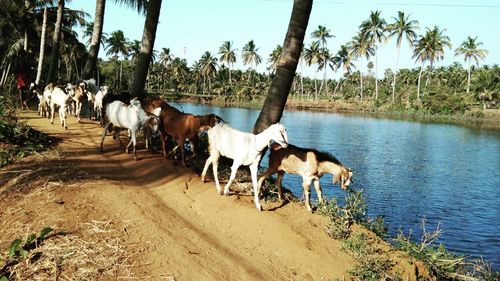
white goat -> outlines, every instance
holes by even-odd
[[[100,119],[101,117],[101,113],[103,105],[103,98],[108,94],[109,88],[108,86],[102,86],[98,89],[100,90],[95,94],[94,99],[94,112],[96,119]]]
[[[80,117],[81,109],[82,107],[85,94],[83,87],[80,85],[74,85],[70,83],[68,83],[66,87],[66,90],[71,97],[72,97],[72,101],[70,102],[72,111],[71,113],[75,115],[77,118],[78,122],[80,122]]]
[[[79,85],[83,88],[84,92],[87,96],[88,103],[89,107],[89,118],[91,119],[96,118],[96,112],[92,112],[94,108],[95,100],[95,96],[98,90],[95,79],[92,79],[94,78],[82,81]]]
[[[262,210],[259,200],[260,191],[257,184],[257,169],[264,149],[273,141],[285,148],[288,144],[288,139],[285,127],[279,123],[271,125],[265,130],[257,135],[236,130],[225,124],[220,123],[208,130],[208,135],[210,156],[206,162],[200,179],[204,182],[206,173],[210,164],[213,164],[213,172],[217,191],[220,195],[221,191],[217,173],[219,156],[224,156],[233,159],[233,164],[231,168],[231,176],[224,189],[224,194],[228,195],[230,186],[235,178],[237,170],[241,165],[249,166],[251,173],[255,205],[258,210]]]
[[[129,106],[120,101],[114,101],[106,106],[106,118],[107,120],[101,140],[101,153],[103,150],[103,142],[108,130],[112,125],[115,129],[114,136],[117,137],[121,145],[121,141],[117,135],[121,129],[129,129],[131,134],[131,139],[125,150],[128,153],[130,145],[133,144],[133,156],[134,160],[137,160],[136,153],[136,135],[138,130],[142,127],[150,125],[151,121],[158,118],[153,115],[149,115],[142,109],[140,101],[136,99],[132,99]],[[155,132],[158,128],[157,125],[152,128]]]
[[[56,106],[60,109],[58,109],[61,125],[66,129],[67,129],[66,117],[66,110],[67,108],[70,104],[72,100],[72,96],[70,94],[66,94],[60,87],[56,86],[56,88],[55,86],[50,94],[51,123],[53,125]]]
[[[38,113],[40,116],[47,117],[49,116],[49,108],[50,104],[46,100],[44,96],[44,91],[42,87],[33,83],[31,83],[29,88],[32,92],[36,94],[39,102],[38,103]]]

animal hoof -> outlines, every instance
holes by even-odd
[[[262,212],[263,209],[261,205],[257,205],[259,206],[256,206],[259,211]]]

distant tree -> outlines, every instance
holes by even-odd
[[[270,63],[270,67],[269,68],[272,72],[273,76],[275,72],[283,49],[281,45],[278,44],[273,50],[271,54],[269,55],[268,62]]]
[[[363,64],[363,57],[366,57],[367,60],[369,60],[370,56],[374,55],[375,51],[369,42],[367,37],[363,33],[359,32],[353,37],[349,44],[353,58],[360,58],[359,68],[360,80],[360,96],[361,102],[363,99],[363,74],[361,68]]]
[[[113,55],[117,59],[119,59],[119,55],[122,55],[122,60],[118,60],[120,61],[119,80],[119,84],[118,89],[120,90],[122,86],[123,59],[129,55],[129,43],[127,39],[124,35],[123,31],[117,30],[111,33],[107,40],[107,50],[106,55]]]
[[[61,37],[61,31],[63,20],[63,14],[65,7],[65,0],[58,0],[57,18],[56,21],[52,41],[52,49],[50,65],[47,80],[48,83],[55,82],[55,78],[58,66],[59,50],[60,41]]]
[[[303,56],[305,63],[309,66],[318,64],[318,66],[322,58],[321,53],[322,52],[319,41],[313,41],[309,46],[309,47],[304,48],[304,52]],[[317,99],[318,95],[318,91],[316,79],[314,79],[315,91],[315,99]],[[317,73],[319,69],[319,66],[316,72]]]
[[[209,52],[207,50],[202,56],[200,60],[202,74],[204,78],[204,82],[207,78],[208,80],[208,90],[210,93],[211,89],[211,78],[215,77],[215,76],[217,72],[218,63],[218,59]]]
[[[392,101],[394,104],[395,98],[395,94],[396,78],[398,69],[398,65],[400,54],[402,39],[405,38],[410,46],[413,46],[413,42],[417,37],[415,30],[419,29],[418,28],[418,20],[409,20],[409,15],[405,16],[404,12],[399,11],[397,17],[393,17],[394,22],[388,25],[387,24],[388,37],[396,37],[396,42],[397,50],[396,61],[393,75],[392,90]]]
[[[377,44],[381,44],[383,42],[385,29],[386,25],[386,21],[381,17],[381,11],[372,11],[368,19],[362,22],[360,26],[361,32],[367,38],[371,45],[374,49],[375,65],[375,100],[379,99],[378,98],[378,74],[377,51],[378,47]]]
[[[222,45],[219,47],[219,51],[218,54],[220,55],[219,59],[220,61],[228,66],[229,78],[229,84],[232,85],[231,70],[231,65],[235,63],[236,61],[236,53],[235,53],[237,49],[233,49],[233,45],[231,41],[224,41]]]
[[[484,43],[480,42],[476,42],[477,37],[473,38],[469,36],[455,51],[455,56],[462,55],[464,56],[464,61],[468,63],[468,67],[467,72],[468,73],[467,80],[467,87],[466,92],[469,93],[470,84],[471,78],[471,67],[472,61],[473,59],[478,67],[479,63],[479,60],[483,60],[488,53],[487,49],[482,49],[478,48]]]
[[[320,94],[322,89],[326,80],[327,62],[329,58],[330,57],[325,55],[330,53],[327,49],[327,39],[334,37],[334,35],[330,34],[330,30],[325,27],[326,26],[319,25],[318,28],[311,33],[311,37],[318,40],[320,43],[321,47],[323,50],[321,51],[323,55],[322,61],[322,65],[324,70],[323,79],[319,90]]]
[[[338,69],[342,69],[343,71],[338,83],[337,84],[335,88],[333,96],[334,95],[335,96],[344,75],[345,74],[349,74],[354,66],[352,62],[352,54],[349,49],[350,48],[346,45],[341,45],[339,51],[334,55],[332,59],[331,58],[332,63],[330,66],[334,71]]]

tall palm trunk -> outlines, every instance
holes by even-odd
[[[423,61],[419,72],[417,87],[417,100],[420,101],[420,90],[421,80],[424,64],[424,63]]]
[[[122,80],[123,64],[123,60],[120,60],[120,65],[119,80],[119,88],[121,91],[122,87]]]
[[[231,71],[231,63],[228,62],[228,66],[229,78],[229,82],[230,86],[232,86]]]
[[[95,73],[96,66],[100,45],[101,40],[104,21],[105,6],[106,0],[96,0],[96,4],[95,19],[94,23],[92,36],[90,44],[89,52],[85,66],[81,77],[85,80],[93,77]]]
[[[361,69],[361,67],[360,68],[359,72],[360,74],[360,98],[362,102],[363,100],[363,75]],[[360,66],[363,66],[362,65],[362,57],[360,57]]]
[[[379,99],[378,98],[378,61],[377,52],[377,48],[376,46],[374,51],[375,63],[375,100]]]
[[[326,57],[324,60],[324,70],[322,84],[321,82],[319,90],[318,92],[321,93],[321,91],[326,81],[327,68],[326,61]]]
[[[162,0],[150,0],[148,3],[147,13],[144,28],[140,52],[138,58],[134,74],[133,82],[131,88],[131,95],[140,99],[144,98],[144,87],[152,55],[156,34],[157,26],[161,8]]]
[[[430,64],[429,71],[428,71],[426,80],[425,87],[427,87],[430,83],[430,79],[433,68],[433,61],[431,61]]]
[[[300,57],[302,49],[304,37],[308,23],[312,7],[313,0],[294,0],[291,17],[289,22],[288,29],[283,46],[283,52],[279,60],[276,72],[276,76],[274,77],[265,100],[261,111],[254,127],[254,133],[260,133],[270,125],[277,122],[281,119],[283,112],[295,74]]]
[[[58,0],[58,5],[57,16],[53,38],[52,50],[51,59],[48,76],[47,83],[54,82],[56,73],[58,68],[59,47],[60,43],[61,32],[63,13],[65,5],[65,0]]]
[[[399,59],[400,55],[400,50],[401,46],[399,43],[397,47],[397,51],[396,62],[394,72],[392,86],[392,103],[396,102],[395,101],[395,93],[396,81],[398,66]]]
[[[468,95],[470,87],[471,75],[471,62],[469,59],[468,72],[467,87],[466,92]]]
[[[42,70],[45,53],[46,30],[47,28],[47,7],[45,7],[44,10],[43,14],[43,18],[41,34],[39,58],[38,62],[37,73],[35,83],[38,84],[40,83]]]
[[[24,41],[23,48],[26,53],[28,50],[28,30],[27,26],[24,30]],[[29,8],[29,1],[27,0],[25,0],[25,7],[28,8]]]

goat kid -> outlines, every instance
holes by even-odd
[[[258,181],[258,188],[260,189],[264,180],[272,174],[277,173],[277,178],[275,184],[278,190],[278,195],[281,202],[283,202],[282,185],[282,180],[285,173],[302,175],[303,183],[303,187],[305,198],[305,204],[308,211],[313,212],[310,203],[310,184],[313,182],[318,198],[319,202],[323,203],[322,191],[319,180],[324,174],[333,174],[333,184],[340,183],[342,189],[345,190],[349,187],[354,173],[348,168],[342,165],[335,157],[328,153],[322,152],[312,149],[301,148],[290,144],[285,149],[274,144],[269,157],[269,167],[261,176]]]
[[[251,174],[255,205],[258,210],[262,210],[259,200],[260,190],[257,183],[257,172],[259,163],[265,148],[273,141],[286,148],[288,144],[288,139],[285,127],[279,123],[271,125],[265,130],[257,135],[236,130],[225,124],[220,123],[208,130],[209,149],[210,155],[206,162],[200,179],[205,182],[206,173],[211,163],[213,166],[213,173],[216,185],[217,192],[221,194],[221,189],[218,178],[218,162],[220,155],[233,159],[230,178],[224,188],[224,194],[228,195],[230,186],[235,178],[237,170],[241,165],[249,166]]]
[[[51,120],[51,124],[53,124],[56,107],[58,107],[58,109],[61,125],[67,130],[66,115],[66,111],[72,100],[72,96],[70,94],[66,94],[62,88],[56,85],[50,93],[50,98]],[[50,84],[46,87],[46,92],[48,86],[54,86]],[[45,91],[44,94],[45,96]]]

